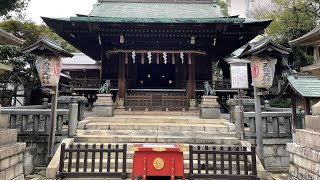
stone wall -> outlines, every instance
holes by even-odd
[[[30,174],[34,168],[34,167],[39,166],[44,166],[48,164],[47,160],[48,142],[48,136],[25,136],[19,135],[18,138],[18,142],[25,142],[26,144],[27,150],[24,156],[25,156],[25,165],[24,163],[26,174]],[[68,137],[66,136],[56,136],[55,145],[55,149],[57,149],[62,140]]]
[[[312,109],[313,115],[309,116],[306,116],[305,121],[306,129],[302,129],[296,130],[296,135],[294,143],[287,144],[287,149],[290,155],[290,161],[289,178],[287,179],[294,180],[306,180],[304,179],[313,180],[319,180],[320,178],[320,118],[320,101],[318,104],[314,105]]]
[[[24,180],[23,163],[23,153],[26,147],[26,143],[17,143],[17,130],[7,129],[7,119],[5,118],[0,117],[0,179],[3,180]],[[1,107],[0,105],[0,109],[1,111]]]
[[[278,171],[282,172],[283,171],[288,171],[289,167],[289,154],[286,149],[287,142],[288,143],[292,143],[292,139],[271,138],[269,139],[265,139],[263,140],[264,146],[264,155],[265,169],[268,171],[274,172]],[[248,140],[251,144],[255,144],[255,139],[248,139]]]

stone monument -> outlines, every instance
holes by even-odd
[[[94,110],[95,116],[102,117],[113,117],[114,115],[114,104],[112,98],[112,94],[110,94],[110,80],[107,80],[104,84],[100,89],[99,92],[101,94],[97,94],[97,100],[94,104]]]
[[[202,102],[200,106],[200,118],[205,119],[216,119],[220,118],[221,113],[220,110],[220,106],[217,100],[218,100],[218,97],[214,95],[216,95],[214,88],[213,88],[208,84],[210,83],[206,81],[204,84],[204,95],[202,98]]]
[[[289,180],[303,180],[307,179],[312,180],[316,180],[320,179],[320,119],[320,102],[319,102],[312,107],[312,115],[305,116],[305,123],[306,129],[297,129],[295,138],[294,143],[287,144],[287,149],[290,155]]]

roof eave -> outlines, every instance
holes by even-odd
[[[2,39],[3,37],[7,43],[8,42],[11,45],[23,45],[26,41],[17,37],[10,33],[0,28],[0,39],[2,35]]]

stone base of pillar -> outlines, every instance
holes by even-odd
[[[96,103],[94,103],[94,109],[93,109],[95,116],[100,117],[113,117],[114,115],[114,104],[112,100],[112,94],[98,94]]]
[[[117,108],[118,109],[125,109],[125,107],[124,104],[125,106],[124,100],[125,102],[124,98],[118,98],[117,103],[118,101]]]
[[[216,96],[203,96],[202,98],[202,102],[200,106],[200,118],[205,119],[216,119],[220,118],[221,113],[220,108],[220,106],[217,100],[219,98]]]
[[[190,99],[190,103],[189,101],[190,105],[189,110],[196,110],[197,109],[196,106],[196,99]]]

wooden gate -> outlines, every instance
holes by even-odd
[[[256,160],[255,147],[251,147],[251,151],[247,151],[247,147],[222,147],[196,146],[190,145],[189,150],[189,160],[190,180],[199,179],[223,179],[246,180],[258,180],[257,173]],[[197,167],[194,167],[194,164],[197,164]]]
[[[188,108],[188,101],[186,92],[128,92],[126,98],[126,106],[127,110],[130,109],[133,111],[144,111],[147,109],[150,111],[178,111],[187,110]]]

